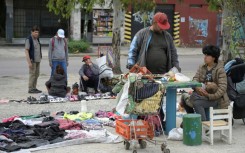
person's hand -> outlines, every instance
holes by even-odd
[[[195,90],[199,95],[207,97],[208,95],[207,91],[205,90],[201,87],[197,87],[196,89],[195,87]]]
[[[130,70],[133,66],[133,65],[128,64],[127,63],[126,68]]]
[[[90,79],[85,75],[84,74],[83,79],[86,81]]]
[[[32,69],[32,63],[30,63],[32,62],[28,63],[29,68]]]

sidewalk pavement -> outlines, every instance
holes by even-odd
[[[228,145],[227,143],[223,142],[218,139],[219,134],[215,131],[215,141],[213,146],[209,145],[208,143],[204,142],[199,146],[188,146],[184,145],[182,141],[173,141],[167,140],[168,147],[172,153],[231,153],[240,153],[244,152],[245,148],[245,143],[244,138],[245,134],[244,125],[241,120],[235,120],[233,128],[233,136],[232,145]],[[68,112],[73,111],[81,111],[81,106],[80,102],[53,103],[47,104],[34,104],[32,105],[25,103],[10,102],[5,104],[0,104],[0,120],[4,118],[10,117],[14,115],[28,115],[39,114],[43,110],[48,110],[53,113],[60,111],[64,111]],[[23,76],[19,76],[3,77],[0,80],[1,94],[0,98],[12,99],[16,99],[18,100],[27,98],[27,96],[31,96],[38,97],[38,95],[27,94],[26,87],[28,78],[28,74]],[[69,152],[78,153],[82,152],[95,153],[128,153],[133,151],[131,150],[124,150],[123,143],[113,144],[98,144],[94,143],[92,144],[84,144],[72,146],[68,146],[60,148],[50,149],[41,151],[37,151],[37,153],[48,153],[54,152],[65,153]],[[88,101],[87,104],[88,110],[93,113],[99,110],[110,110],[116,106],[117,101],[113,99],[111,100],[100,100]],[[24,47],[18,47],[0,46],[0,57],[8,58],[13,56],[18,57],[24,57]],[[160,153],[160,144],[165,140],[166,136],[162,136],[157,138],[156,145],[149,142],[146,149],[138,149],[138,153]],[[179,55],[197,55],[201,54],[201,48],[178,48]],[[45,75],[41,75],[38,80],[38,84],[44,84],[48,80],[49,76]],[[78,79],[76,74],[69,75],[70,82],[76,82]],[[127,56],[128,47],[121,47],[121,54]],[[93,47],[93,51],[90,55],[97,56],[97,47]],[[181,121],[181,116],[177,116],[177,125],[178,127]],[[47,47],[42,48],[46,50],[44,56],[47,56]],[[73,56],[82,56],[85,54],[76,54]],[[46,90],[44,86],[42,86],[41,90],[44,91]],[[115,133],[114,128],[109,131]]]

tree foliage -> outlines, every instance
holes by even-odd
[[[75,8],[76,4],[80,4],[81,8],[84,8],[87,12],[91,12],[95,4],[98,4],[102,6],[107,2],[111,3],[110,4],[111,7],[112,5],[112,0],[48,0],[47,5],[50,11],[54,12],[57,15],[62,15],[62,17],[67,18],[69,18],[70,17],[72,12]],[[154,0],[120,0],[121,3],[123,8],[126,10],[130,7],[129,6],[133,7],[135,11],[152,11],[156,5]],[[163,0],[161,1],[165,1],[167,0]]]
[[[235,0],[237,1],[231,0],[205,0],[208,2],[210,10],[221,10],[223,13],[223,31],[224,46],[228,47],[224,48],[224,52],[226,52],[226,57],[224,57],[224,60],[228,60],[232,59],[236,57],[244,58],[244,56],[245,50],[242,54],[241,51],[241,46],[245,47],[245,40],[244,36],[245,28],[245,0]]]

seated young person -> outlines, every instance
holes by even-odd
[[[67,92],[70,90],[67,86],[66,75],[62,66],[61,65],[57,65],[56,68],[55,72],[51,77],[45,84],[47,88],[48,92],[48,94],[52,96],[63,97],[63,98],[66,97]]]
[[[227,77],[224,68],[224,64],[221,60],[219,62],[220,50],[218,47],[211,45],[207,46],[205,46],[202,51],[203,51],[204,57],[204,64],[200,65],[200,66],[195,75],[193,79],[193,80],[197,81],[206,85],[206,87],[205,88],[201,87],[195,87],[194,91],[190,97],[190,103],[193,104],[193,108],[188,105],[186,100],[183,100],[183,105],[187,113],[192,113],[197,112],[195,113],[201,114],[202,121],[207,121],[205,109],[209,109],[211,107],[218,109],[216,108],[227,108],[229,104],[229,100],[227,94]],[[185,99],[184,97],[181,98]]]
[[[82,87],[80,87],[82,91],[87,92],[89,87],[93,88],[95,91],[95,93],[98,93],[99,74],[99,69],[98,65],[94,64],[91,60],[91,57],[87,55],[83,57],[83,61],[84,63],[80,69],[79,74],[81,79],[80,86]]]

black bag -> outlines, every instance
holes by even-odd
[[[245,108],[245,94],[238,94],[235,100],[234,101],[234,102],[236,105],[237,106],[240,108]]]
[[[142,84],[137,86],[136,84],[136,86],[136,90],[135,101],[137,102],[150,97],[156,94],[159,90],[159,85],[158,83],[150,82],[145,83],[141,82],[136,82],[137,85],[138,84]]]

